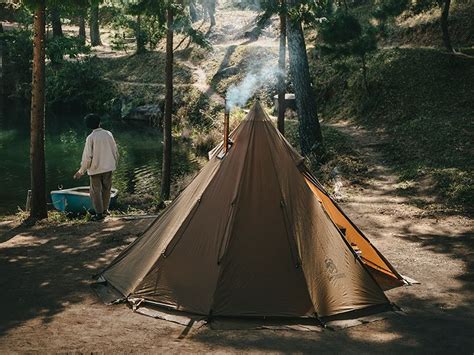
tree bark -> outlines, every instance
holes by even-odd
[[[189,11],[191,20],[193,23],[198,21],[199,19],[199,18],[196,6],[196,0],[190,0],[189,5]]]
[[[32,77],[31,119],[30,161],[31,177],[31,191],[32,189],[30,218],[35,219],[40,219],[47,218],[45,170],[44,134],[45,126],[44,120],[45,112],[45,10],[45,0],[38,0],[35,7],[34,16],[33,60]]]
[[[367,92],[370,96],[370,92],[368,84],[367,75],[367,68],[366,59],[365,55],[361,55],[362,70],[364,85]]]
[[[62,25],[61,23],[60,12],[58,8],[54,6],[51,10],[51,21],[52,31],[53,37],[63,37]]]
[[[137,54],[141,54],[146,52],[144,36],[143,35],[141,27],[141,15],[137,15],[136,24],[136,45],[137,47],[136,52]]]
[[[290,68],[293,80],[297,108],[299,119],[299,130],[301,151],[304,156],[313,153],[318,157],[321,157],[324,151],[322,134],[320,125],[318,120],[316,99],[312,87],[307,54],[301,20],[288,18],[287,25],[287,33],[289,54]],[[293,6],[297,4],[299,0],[289,0],[288,4]]]
[[[449,52],[454,52],[451,41],[449,31],[448,21],[450,8],[451,0],[443,0],[441,6],[442,4],[442,10],[440,22],[441,24],[443,41],[446,49]]]
[[[278,116],[277,125],[278,129],[282,135],[284,135],[285,129],[285,116],[286,104],[285,100],[286,86],[286,25],[286,19],[285,0],[281,0],[281,5],[282,7],[280,15],[280,31],[279,54],[279,59],[278,63],[279,67],[278,86]]]
[[[4,107],[3,103],[4,89],[5,89],[4,74],[6,61],[5,54],[3,50],[4,45],[3,43],[4,39],[0,36],[0,117],[2,117],[4,112],[3,111]],[[1,21],[0,23],[0,34],[4,33],[3,32],[3,27]]]
[[[90,23],[90,34],[91,46],[97,46],[102,45],[101,39],[100,36],[99,15],[99,3],[98,1],[94,1],[91,6]]]
[[[208,13],[209,15],[211,28],[212,27],[216,25],[215,17],[216,5],[216,0],[206,0],[206,4]]]
[[[166,50],[165,77],[165,104],[163,128],[163,153],[162,168],[161,191],[161,200],[168,200],[170,196],[171,172],[172,134],[171,136],[172,122],[173,96],[173,16],[173,11],[170,6],[167,11],[167,27]]]
[[[82,45],[86,43],[86,27],[85,18],[82,14],[79,18],[79,34],[78,36],[81,41]]]

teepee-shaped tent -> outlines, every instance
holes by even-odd
[[[322,320],[362,310],[389,308],[390,303],[381,288],[403,285],[403,279],[344,214],[304,166],[301,157],[278,132],[260,105],[256,102],[246,118],[231,135],[234,144],[224,156],[222,145],[216,149],[210,160],[192,182],[137,240],[121,253],[100,276],[124,297],[144,300],[169,308],[206,316],[253,316],[314,317]]]

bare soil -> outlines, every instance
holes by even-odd
[[[429,213],[410,204],[410,196],[400,196],[397,189],[398,181],[377,150],[377,135],[346,123],[334,125],[357,140],[363,158],[370,167],[371,178],[361,185],[343,186],[339,189],[342,206],[373,242],[401,273],[417,280],[422,284],[387,291],[388,297],[405,311],[406,315],[336,331],[326,330],[319,332],[257,330],[211,330],[207,327],[189,329],[173,323],[136,314],[125,305],[105,306],[95,295],[90,286],[92,276],[104,267],[151,223],[151,219],[130,220],[111,218],[102,223],[42,224],[32,227],[21,226],[15,221],[0,221],[0,353],[88,352],[109,353],[257,352],[352,353],[417,353],[472,354],[474,349],[474,236],[472,220],[461,216]],[[230,20],[228,27],[223,26],[216,32],[217,44],[222,46],[221,39],[236,33]],[[204,85],[204,75],[198,72],[198,85],[212,96],[214,92]],[[216,53],[225,55],[224,47]]]

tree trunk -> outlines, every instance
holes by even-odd
[[[443,41],[446,49],[449,52],[454,52],[454,50],[452,46],[449,31],[448,20],[451,1],[452,0],[444,0],[442,6],[442,10],[440,22],[441,24]]]
[[[78,36],[82,44],[85,44],[86,42],[86,29],[85,18],[82,14],[79,18],[79,34]]]
[[[98,1],[94,1],[91,6],[90,23],[90,34],[91,46],[97,46],[102,45],[101,39],[100,37],[99,16],[99,5]]]
[[[172,135],[171,135],[173,100],[173,21],[173,11],[170,6],[167,11],[167,27],[166,50],[165,77],[165,104],[163,128],[163,153],[162,170],[161,193],[161,200],[168,200],[170,196],[171,172]]]
[[[60,12],[58,8],[57,7],[53,7],[50,14],[51,16],[51,21],[52,31],[53,37],[63,37],[62,25],[61,23]]]
[[[35,7],[34,18],[33,57],[32,82],[31,115],[30,167],[31,171],[31,191],[32,189],[30,218],[35,219],[40,219],[47,218],[45,171],[44,133],[45,99],[45,0],[38,0]]]
[[[370,92],[367,79],[367,70],[366,59],[365,55],[361,55],[362,68],[362,72],[363,76],[364,85],[368,94],[370,94]]]
[[[208,11],[210,19],[210,23],[211,27],[215,26],[216,24],[215,18],[216,4],[216,0],[207,0],[208,6]]]
[[[318,120],[316,99],[312,87],[304,36],[302,27],[301,20],[288,18],[287,25],[287,29],[290,69],[292,75],[299,121],[300,146],[303,155],[314,153],[320,158],[323,153],[323,140],[320,125]],[[298,0],[289,0],[287,4],[295,6]]]
[[[196,0],[190,0],[189,5],[189,11],[191,20],[193,23],[198,21],[199,19],[199,18],[196,6]]]
[[[283,7],[280,14],[280,31],[279,54],[279,59],[278,63],[279,67],[278,86],[278,116],[277,125],[278,129],[282,135],[284,135],[285,127],[285,116],[286,104],[285,100],[286,86],[286,72],[285,74],[286,66],[286,11]],[[282,7],[285,5],[285,0],[281,0]]]
[[[4,67],[6,63],[5,56],[3,48],[4,47],[3,42],[4,41],[3,37],[0,37],[0,117],[3,117],[3,107],[4,109],[3,100],[5,86],[4,77]],[[0,36],[3,32],[3,27],[1,21],[0,24]]]
[[[143,35],[141,27],[141,16],[139,15],[137,15],[136,26],[136,45],[137,47],[136,52],[137,54],[141,54],[146,52],[144,36]]]

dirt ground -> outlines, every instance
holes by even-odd
[[[152,219],[130,220],[109,218],[103,223],[20,226],[11,221],[0,221],[0,353],[50,352],[111,353],[207,352],[350,353],[415,353],[474,354],[474,236],[472,219],[460,216],[433,215],[410,204],[410,196],[401,197],[397,192],[397,180],[376,150],[376,136],[347,124],[340,124],[335,127],[349,133],[359,144],[361,152],[371,167],[371,179],[363,185],[341,187],[342,206],[376,246],[401,273],[417,280],[422,284],[387,291],[388,297],[405,311],[406,315],[335,331],[325,329],[319,332],[257,330],[219,331],[204,327],[187,329],[183,326],[134,313],[125,305],[105,306],[95,295],[90,287],[92,276],[104,267],[150,223]],[[216,53],[224,55],[226,51],[224,47]],[[220,37],[229,39],[222,29]],[[235,33],[234,29],[229,27],[227,33]]]

